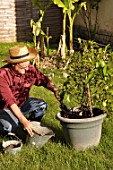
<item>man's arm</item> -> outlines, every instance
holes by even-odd
[[[47,89],[53,92],[58,101],[60,101],[59,91],[58,90],[55,85],[55,84],[50,81],[49,81],[46,86]]]
[[[27,130],[31,137],[34,135],[34,134],[31,127],[31,122],[27,120],[25,116],[23,115],[19,108],[16,104],[12,104],[10,107],[15,116],[17,117],[24,127],[25,130]]]
[[[47,89],[53,92],[55,96],[57,99],[58,100],[60,100],[59,92],[55,85],[48,77],[49,76],[46,76],[37,69],[35,67],[36,71],[36,76],[37,78],[35,84],[37,86],[43,86]]]

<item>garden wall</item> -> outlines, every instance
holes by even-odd
[[[10,2],[6,0],[1,0],[0,3],[0,42],[8,42],[12,41],[10,42],[16,41],[16,27],[15,12],[15,7],[14,0],[10,0]]]
[[[0,42],[7,42],[26,41],[32,41],[32,30],[30,27],[30,19],[33,18],[35,22],[38,20],[39,16],[39,11],[38,9],[34,7],[31,0],[9,0],[11,1],[5,0],[0,0]],[[47,11],[45,16],[43,25],[44,31],[46,31],[46,27],[49,27],[50,33],[50,34],[52,37],[52,41],[56,42],[59,38],[61,33],[62,21],[61,14],[61,10],[55,6],[53,5],[51,5]]]
[[[101,43],[101,42],[105,44],[110,43],[113,47],[113,7],[112,9],[113,5],[113,0],[101,0],[100,5],[99,3],[99,8],[97,17],[96,32],[95,40]],[[80,14],[76,17],[74,27],[75,27],[74,31],[75,33],[75,37],[79,37],[81,36],[85,38],[88,36],[87,29],[86,30],[86,25],[85,25],[83,17],[82,18]],[[96,11],[95,10],[91,10],[93,11],[91,15],[91,19],[92,27],[94,27],[96,15]]]

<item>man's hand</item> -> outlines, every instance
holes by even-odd
[[[53,93],[54,91],[54,94],[57,100],[60,101],[60,99],[59,92],[54,83],[50,82],[49,81],[46,87],[48,89],[52,91]]]
[[[34,135],[31,124],[32,123],[28,120],[26,118],[22,113],[19,108],[16,104],[12,104],[11,107],[11,109],[15,116],[17,117],[24,127],[24,130],[28,130],[27,131],[31,137]]]
[[[26,119],[24,123],[23,121],[24,130],[28,130],[27,131],[32,138],[34,134],[32,129],[31,122],[30,121]]]
[[[60,101],[59,91],[57,90],[53,92],[55,93],[54,94],[57,100]]]

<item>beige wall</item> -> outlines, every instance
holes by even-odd
[[[97,30],[100,35],[103,34],[103,38],[105,39],[108,39],[109,42],[109,39],[112,43],[113,41],[113,36],[112,38],[113,34],[113,0],[101,0],[99,7],[98,18]],[[80,15],[78,15],[75,20],[75,24],[74,22],[75,27],[78,26],[85,26],[84,22],[83,21],[83,20]],[[95,17],[95,12],[93,9],[92,18],[92,22],[94,25]],[[108,34],[108,38],[107,36]],[[105,37],[106,35],[106,38]]]
[[[99,10],[100,8],[99,13],[99,29],[102,29],[108,31],[113,32],[113,0],[102,0],[100,4],[100,6]]]
[[[5,0],[0,0],[0,40],[1,42],[5,42],[16,41],[16,26],[15,11],[15,7],[14,0],[9,0],[11,1]]]

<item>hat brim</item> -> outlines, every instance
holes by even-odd
[[[36,58],[37,54],[37,50],[34,48],[28,48],[29,54],[28,56],[22,58],[16,59],[10,59],[12,58],[8,57],[7,58],[2,60],[3,62],[12,63],[16,63],[14,64],[19,63],[32,60],[32,59]]]

